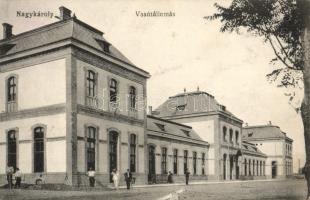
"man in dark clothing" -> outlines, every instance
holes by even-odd
[[[188,169],[188,167],[185,172],[186,184],[187,185],[188,185],[189,177],[190,173]]]
[[[128,191],[130,188],[130,184],[132,180],[132,174],[129,170],[129,169],[126,170],[128,171],[124,174],[127,187]]]

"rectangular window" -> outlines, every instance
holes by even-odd
[[[135,134],[131,134],[130,137],[130,171],[132,172],[136,172],[136,136]]]
[[[167,174],[167,148],[162,148],[162,158],[161,163],[162,165],[161,164],[162,168],[162,174]]]
[[[239,132],[237,130],[235,133],[235,138],[236,144],[239,144]]]
[[[197,167],[196,169],[197,165],[197,152],[193,152],[193,174],[196,175],[197,173]]]
[[[176,174],[178,173],[178,151],[179,150],[175,149],[173,151],[173,173]]]
[[[183,154],[184,164],[184,175],[186,173],[188,165],[188,151],[186,150],[184,150],[184,156]]]
[[[38,127],[34,129],[34,172],[44,172],[44,131],[43,127]]]
[[[202,153],[202,158],[201,156],[202,162],[202,175],[205,175],[205,153]]]
[[[7,166],[11,167],[15,167],[13,168],[16,169],[17,155],[16,137],[16,133],[15,130],[12,130],[8,132],[7,137],[8,146],[7,149],[7,155],[8,161]]]
[[[233,143],[233,130],[231,128],[229,131],[229,136],[230,138],[229,139],[230,143]]]
[[[96,128],[94,127],[87,127],[86,140],[87,164],[87,170],[91,169],[95,170],[95,162],[96,142]]]

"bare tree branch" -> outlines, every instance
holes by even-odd
[[[274,52],[278,59],[289,69],[294,70],[299,70],[295,68],[286,63],[284,59],[279,55],[270,37],[268,37],[268,40],[271,45]]]

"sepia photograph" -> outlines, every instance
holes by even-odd
[[[39,200],[43,199],[70,200],[128,199],[137,200],[268,200],[310,200],[310,0],[88,0],[57,0],[53,1],[33,0],[0,0],[0,19],[2,26],[0,37],[0,200]]]

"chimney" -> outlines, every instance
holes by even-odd
[[[268,125],[270,125],[271,127],[272,123],[271,120],[270,122],[269,120]]]
[[[147,107],[149,108],[149,115],[152,115],[153,110],[152,112],[152,106]]]
[[[63,6],[61,6],[60,8],[59,6],[60,14],[60,20],[65,20],[71,18],[71,10],[70,10],[67,8]]]
[[[186,88],[184,88],[184,93],[186,93]]]
[[[12,28],[13,26],[7,23],[3,23],[2,26],[3,24],[3,39],[8,39],[13,35],[12,32]]]

